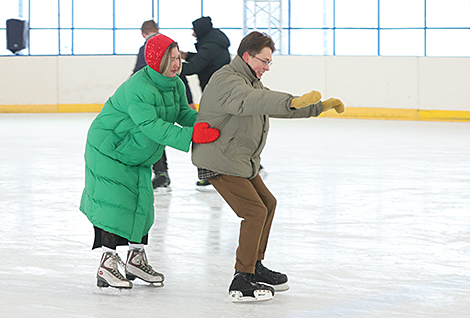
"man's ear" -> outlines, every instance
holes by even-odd
[[[248,52],[245,52],[242,57],[246,64],[247,63],[248,63],[250,55]]]

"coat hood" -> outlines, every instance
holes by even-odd
[[[165,52],[170,45],[175,41],[168,37],[162,34],[158,34],[154,36],[147,40],[145,50],[145,60],[148,65],[155,71],[160,72],[160,66],[162,58]]]
[[[230,47],[230,41],[226,35],[221,31],[218,29],[214,29],[214,28],[202,39],[198,39],[198,41],[194,44],[197,51],[202,46],[209,44],[214,44],[226,50]]]
[[[202,17],[192,22],[193,26],[193,29],[196,34],[196,35],[199,40],[205,37],[213,28],[212,22],[210,17]]]

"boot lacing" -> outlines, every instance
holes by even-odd
[[[152,266],[149,263],[148,265],[148,260],[145,251],[139,251],[135,257],[139,259],[140,257],[140,263],[139,268],[147,273],[151,275],[155,275],[159,274],[157,272],[153,270]]]
[[[122,268],[125,268],[125,264],[123,262],[120,258],[118,254],[111,255],[112,267],[111,273],[115,276],[121,280],[126,280],[119,270],[118,265],[121,265]]]
[[[260,261],[256,267],[256,272],[260,275],[268,278],[275,282],[278,282],[279,275],[282,273],[274,271],[267,268],[263,265],[262,265]]]

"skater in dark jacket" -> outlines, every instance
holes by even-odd
[[[181,52],[181,56],[187,63],[183,63],[182,74],[185,75],[192,75],[197,74],[200,84],[202,92],[203,91],[213,73],[231,61],[229,50],[230,42],[227,36],[221,31],[219,29],[213,28],[211,18],[209,17],[202,17],[192,22],[193,23],[193,34],[197,39],[195,46],[197,53]]]
[[[192,75],[197,74],[200,84],[201,90],[203,92],[212,74],[226,64],[230,63],[231,59],[228,49],[230,45],[228,37],[219,29],[213,28],[211,17],[202,17],[192,22],[193,26],[193,35],[197,40],[195,46],[197,53],[181,52],[181,58],[187,61],[183,64],[182,75]],[[214,190],[208,180],[198,180],[196,183],[196,189],[199,191],[212,191]],[[191,88],[187,87],[188,91]]]
[[[229,291],[232,301],[255,301],[272,299],[275,291],[288,290],[287,275],[267,269],[261,262],[264,258],[277,200],[267,188],[258,173],[260,168],[260,156],[265,144],[269,127],[269,117],[288,118],[303,118],[316,117],[322,112],[333,109],[340,113],[344,111],[344,105],[339,99],[331,98],[322,102],[320,92],[312,91],[299,97],[295,97],[287,93],[272,91],[264,87],[260,80],[265,71],[269,71],[274,50],[274,43],[268,35],[253,31],[241,41],[237,54],[230,64],[223,67],[212,76],[202,95],[196,122],[208,122],[210,126],[220,130],[220,138],[211,144],[199,145],[194,144],[192,150],[192,161],[198,168],[199,178],[208,180],[234,211],[242,219],[236,255],[235,272]]]
[[[141,69],[147,65],[146,61],[145,60],[145,47],[148,40],[153,36],[159,33],[159,28],[157,23],[153,20],[144,21],[141,27],[141,34],[144,39],[145,39],[145,43],[140,47],[137,57],[136,63],[134,67],[133,74],[134,74]]]

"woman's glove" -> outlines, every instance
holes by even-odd
[[[220,135],[220,133],[218,129],[214,128],[209,128],[209,124],[204,122],[201,122],[196,124],[193,129],[192,141],[195,143],[199,144],[208,143],[215,141]]]
[[[317,91],[314,90],[301,96],[296,98],[292,99],[291,103],[293,107],[297,109],[306,107],[310,105],[315,104],[319,102],[321,98],[321,93]]]
[[[323,108],[323,112],[324,112],[330,109],[333,109],[339,114],[343,113],[345,111],[345,107],[341,100],[334,98],[330,98],[322,102]]]

